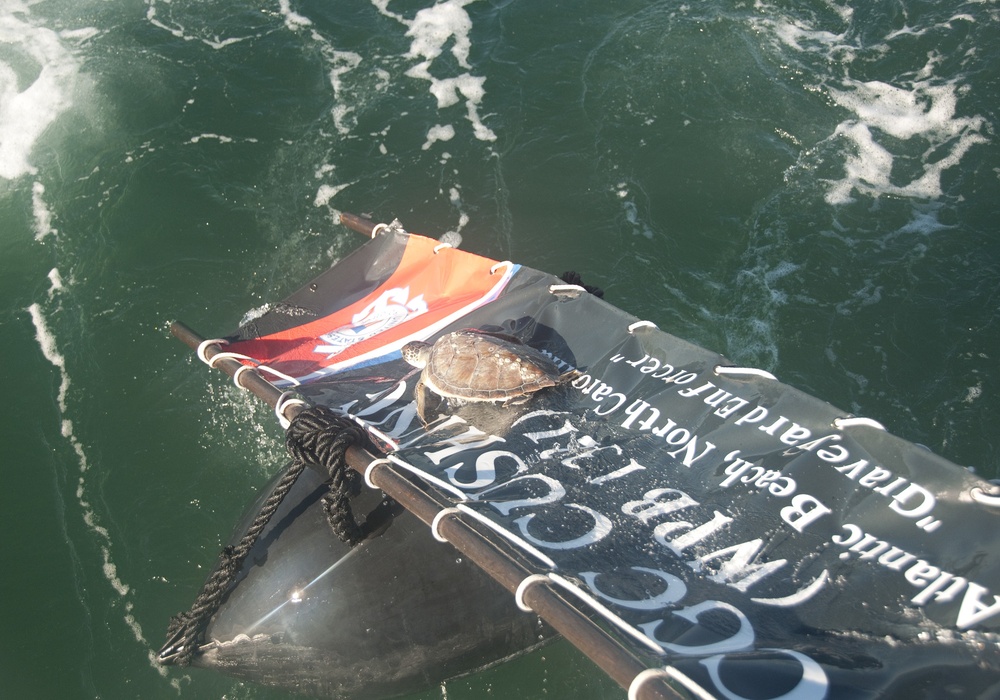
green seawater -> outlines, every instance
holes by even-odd
[[[247,311],[280,299],[362,242],[336,222],[338,211],[366,213],[428,235],[460,230],[467,250],[553,272],[577,270],[615,305],[739,363],[769,370],[788,383],[992,478],[1000,474],[1000,151],[1000,10],[991,2],[724,1],[406,0],[0,0],[0,332],[3,368],[0,617],[0,696],[7,698],[282,698],[288,695],[195,669],[164,671],[153,661],[171,615],[188,607],[242,510],[283,462],[281,432],[271,414],[168,336],[167,322],[179,318],[207,336],[230,333]],[[622,698],[625,694],[568,645],[556,644],[510,664],[430,690],[419,698]]]

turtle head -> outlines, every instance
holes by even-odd
[[[431,346],[426,343],[418,341],[413,341],[403,346],[401,352],[403,359],[410,364],[418,368],[424,368],[428,362]]]

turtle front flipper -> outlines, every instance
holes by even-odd
[[[414,396],[417,414],[425,428],[440,415],[440,409],[444,399],[429,389],[421,377],[414,387]]]
[[[416,384],[414,388],[414,397],[416,405],[416,412],[426,429],[428,422],[426,412],[427,396],[429,392],[421,378]]]

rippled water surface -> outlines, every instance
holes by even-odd
[[[61,698],[284,697],[198,670],[165,672],[152,661],[170,615],[188,606],[236,517],[281,461],[280,431],[267,411],[198,364],[165,331],[167,321],[180,318],[207,335],[229,332],[247,310],[278,299],[359,244],[354,235],[335,224],[337,211],[367,212],[429,234],[460,230],[468,250],[554,272],[575,269],[617,306],[742,364],[757,366],[848,411],[878,419],[894,432],[992,478],[999,473],[1000,168],[996,134],[1000,101],[1000,8],[993,2],[725,2],[462,0],[0,0],[0,322],[7,394],[2,410],[4,574],[0,581],[0,692],[4,697]],[[559,644],[476,678],[457,681],[424,697],[623,697],[585,660]]]

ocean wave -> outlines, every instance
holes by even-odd
[[[38,173],[37,167],[32,161],[32,154],[39,140],[50,126],[72,106],[78,86],[81,64],[75,49],[95,36],[99,31],[92,27],[55,30],[36,22],[31,13],[31,4],[13,0],[0,6],[0,130],[0,178],[11,180]]]
[[[464,100],[467,119],[472,126],[474,137],[481,141],[491,142],[496,140],[496,134],[483,121],[479,113],[480,106],[485,96],[485,77],[473,75],[470,61],[472,21],[464,7],[475,0],[446,0],[418,10],[412,19],[390,11],[388,0],[372,0],[373,4],[385,15],[407,26],[406,36],[412,40],[406,57],[418,61],[406,71],[406,76],[430,82],[429,91],[436,98],[438,110],[444,110]],[[430,70],[449,44],[451,55],[463,72],[445,77],[436,77]]]
[[[827,138],[840,145],[843,171],[839,177],[827,176],[825,200],[830,206],[851,203],[855,194],[876,197],[887,195],[927,200],[942,197],[942,173],[958,165],[973,145],[988,143],[986,118],[961,108],[960,101],[972,88],[962,71],[945,62],[937,45],[957,44],[953,49],[960,54],[976,47],[967,26],[976,21],[972,16],[941,8],[937,14],[907,17],[903,28],[890,15],[858,17],[853,9],[842,5],[834,15],[802,12],[792,15],[775,6],[763,4],[764,14],[749,21],[788,72],[809,75],[801,88],[822,94],[844,114]],[[925,48],[928,39],[935,40],[930,49]]]
[[[151,25],[185,41],[196,41],[217,50],[258,38],[277,30],[279,22],[292,28],[297,26],[287,10],[287,0],[283,0],[279,12],[250,8],[239,8],[228,2],[172,2],[168,0],[145,0],[146,8],[145,19]]]
[[[72,382],[66,357],[62,352],[48,317],[53,311],[36,302],[26,309],[32,320],[39,349],[42,355],[58,372],[60,380],[57,400],[61,421],[61,434],[70,447],[77,461],[77,482],[75,494],[81,517],[99,550],[101,559],[99,568],[108,584],[122,602],[124,611],[122,621],[137,643],[148,650],[147,656],[152,667],[162,676],[166,676],[166,670],[155,662],[155,657],[139,623],[133,613],[135,591],[121,576],[113,554],[115,547],[111,533],[104,525],[93,504],[89,486],[91,464],[85,445],[77,435],[71,413],[69,398]],[[62,276],[56,268],[50,271],[49,305],[59,308],[59,301],[56,297],[64,291]]]

